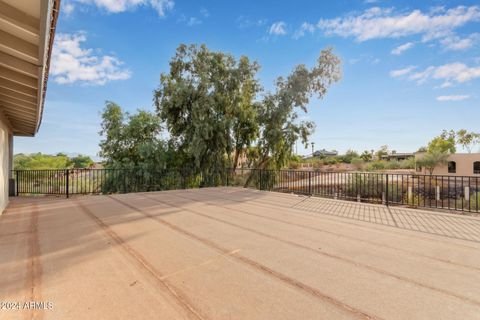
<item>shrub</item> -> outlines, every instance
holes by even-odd
[[[365,161],[361,158],[356,157],[358,158],[353,158],[351,161],[351,163],[356,170],[360,170],[364,167],[365,163]]]
[[[380,160],[381,161],[377,161],[369,163],[364,167],[365,171],[373,171],[384,170],[386,167],[385,162],[386,164],[386,161]]]
[[[319,160],[319,161],[313,163],[313,168],[315,169],[319,169],[324,165],[324,161],[323,160]]]
[[[328,157],[323,160],[324,164],[329,165],[333,165],[338,163],[341,161],[336,157]]]
[[[300,167],[300,163],[296,161],[290,161],[289,165],[289,169],[298,169]]]
[[[400,169],[400,165],[399,161],[395,160],[390,160],[392,161],[386,161],[385,165],[385,169],[390,170]]]
[[[358,158],[359,156],[359,154],[355,151],[350,149],[343,155],[341,155],[336,158],[340,161],[339,162],[347,163],[351,163],[351,162],[354,158]]]
[[[415,162],[416,162],[414,157],[411,157],[404,160],[400,161],[400,168],[403,169],[414,169],[415,167]]]

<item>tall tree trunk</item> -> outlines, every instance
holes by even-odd
[[[240,154],[242,148],[241,147],[237,147],[235,150],[235,153],[233,167],[233,172],[235,172],[236,168],[237,168]]]

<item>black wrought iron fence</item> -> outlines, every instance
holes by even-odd
[[[156,170],[132,169],[63,169],[61,170],[14,170],[15,195],[63,195],[67,196],[81,194],[99,194],[122,193],[156,191],[204,187],[210,187],[228,185],[227,170],[212,170],[200,172],[189,169],[182,169],[168,170],[164,169]]]
[[[244,186],[262,190],[284,192],[363,202],[391,205],[403,205],[415,207],[423,207],[472,212],[480,212],[480,177],[470,176],[452,176],[385,173],[345,172],[330,172],[287,170],[238,169],[230,175],[230,186]]]
[[[49,194],[62,195],[122,193],[225,186],[233,186],[253,188],[261,190],[284,192],[390,205],[402,205],[474,212],[480,212],[480,177],[470,177],[406,174],[349,172],[330,172],[287,170],[241,169],[216,169],[200,172],[190,169],[168,169],[156,170],[132,169],[67,169],[63,170],[14,170],[16,195],[37,194]]]

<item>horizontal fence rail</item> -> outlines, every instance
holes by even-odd
[[[221,186],[231,186],[246,187],[261,190],[292,193],[298,194],[389,205],[399,205],[473,212],[480,212],[480,177],[427,175],[411,174],[349,172],[330,172],[287,170],[245,169],[223,169],[200,172],[188,169],[162,170],[126,169],[67,169],[63,170],[14,170],[16,195],[31,195],[35,194],[56,195],[99,194],[154,191]]]

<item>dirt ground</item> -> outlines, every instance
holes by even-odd
[[[68,199],[43,197],[13,199],[0,221],[0,319],[299,319],[480,319],[480,218],[382,206],[236,188],[207,188],[105,196],[87,196]]]

